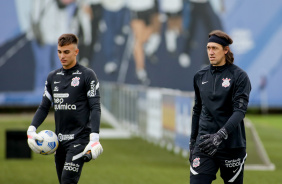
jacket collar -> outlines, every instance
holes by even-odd
[[[210,65],[210,70],[212,74],[216,72],[221,72],[225,70],[229,65],[227,63],[224,65],[220,66],[216,66]]]

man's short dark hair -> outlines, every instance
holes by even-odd
[[[71,34],[65,34],[61,35],[58,39],[58,45],[62,47],[63,46],[64,46],[72,44],[78,45],[78,37],[76,35],[69,33]]]

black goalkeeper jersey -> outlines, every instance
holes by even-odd
[[[210,65],[196,73],[194,77],[195,101],[193,112],[192,126],[191,139],[197,140],[196,145],[200,143],[199,137],[202,135],[216,133],[220,128],[225,127],[228,133],[228,139],[223,141],[219,148],[231,148],[246,147],[246,142],[244,122],[243,119],[247,110],[251,88],[250,81],[247,74],[240,68],[234,64],[228,65],[227,64],[223,66],[217,67]]]
[[[77,64],[72,68],[67,70],[62,68],[52,71],[48,76],[46,83],[42,101],[35,115],[31,124],[37,128],[43,122],[47,115],[51,106],[53,105],[55,113],[55,131],[58,136],[60,143],[66,143],[74,140],[78,138],[88,138],[90,133],[93,132],[99,133],[101,109],[100,111],[100,104],[99,83],[94,71],[79,64]]]

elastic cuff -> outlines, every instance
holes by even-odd
[[[219,131],[219,132],[225,140],[226,139],[228,138],[228,134],[225,128],[221,128]]]
[[[91,133],[90,136],[90,141],[94,141],[95,142],[99,141],[99,134],[97,133]]]
[[[32,125],[30,126],[29,127],[27,131],[31,132],[35,132],[36,131],[36,127]]]

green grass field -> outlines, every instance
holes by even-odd
[[[189,166],[186,159],[165,150],[153,144],[151,144],[139,138],[134,138],[130,139],[100,139],[104,149],[104,153],[96,160],[85,164],[79,184],[89,183],[104,184],[185,184],[189,183]],[[26,130],[33,116],[29,114],[14,114],[12,115],[0,115],[0,181],[1,184],[31,184],[35,183],[48,184],[58,183],[53,155],[44,156],[42,155],[32,154],[32,159],[5,159],[5,130]],[[281,183],[282,157],[282,148],[281,144],[282,136],[282,115],[261,116],[257,115],[249,115],[248,117],[254,124],[266,149],[271,161],[276,165],[276,171],[245,171],[245,183],[250,184],[276,184]],[[38,131],[45,129],[54,130],[53,117],[49,115],[45,122],[41,125]],[[255,155],[250,153],[254,150],[251,142],[248,142],[248,156],[247,163],[254,163],[258,160]],[[214,183],[217,184],[223,183],[219,177]],[[102,123],[102,128],[107,128],[108,126]]]

